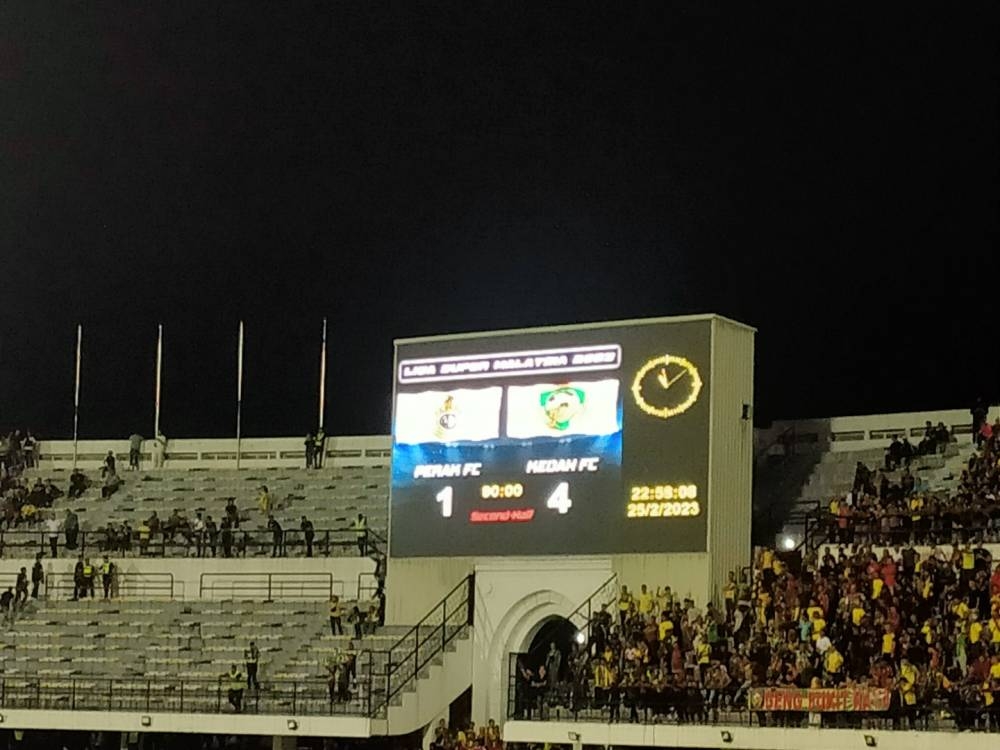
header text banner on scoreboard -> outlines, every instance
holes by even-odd
[[[646,552],[693,552],[706,550],[711,321],[644,321],[402,341],[396,342],[391,503],[391,554],[397,557],[580,554]]]

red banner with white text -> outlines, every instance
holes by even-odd
[[[878,688],[858,687],[852,688],[811,689],[785,688],[751,688],[748,698],[750,709],[766,711],[824,712],[877,711],[888,711],[891,695],[891,690]]]

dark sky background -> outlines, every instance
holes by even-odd
[[[174,437],[233,434],[236,322],[247,320],[245,435],[299,434],[314,426],[321,318],[330,319],[329,432],[344,434],[387,431],[393,338],[447,332],[714,311],[757,326],[757,419],[967,406],[978,392],[998,401],[998,308],[998,9],[995,1],[897,8],[690,2],[414,3],[255,2],[57,3],[13,0],[0,4],[0,428],[26,424],[47,437],[71,434],[75,323],[85,325],[81,437],[151,433],[155,325],[166,326],[163,431]]]

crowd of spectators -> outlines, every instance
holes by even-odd
[[[717,721],[722,713],[747,710],[748,691],[754,687],[832,688],[841,687],[885,688],[891,695],[889,710],[878,717],[900,726],[915,726],[937,710],[949,712],[959,728],[1000,726],[1000,573],[985,547],[968,545],[945,551],[935,546],[923,555],[911,546],[877,551],[867,546],[809,555],[761,550],[748,581],[732,575],[724,591],[724,607],[698,606],[689,598],[678,597],[668,587],[632,592],[623,586],[617,601],[603,607],[589,624],[589,637],[580,645],[573,644],[565,659],[553,643],[546,654],[524,654],[516,665],[514,716],[547,718],[553,711],[573,713],[598,711],[610,721]],[[806,720],[803,713],[756,714],[758,720],[797,726]],[[829,715],[826,721],[860,722],[864,714]]]
[[[719,608],[676,595],[669,586],[632,592],[626,587],[590,621],[586,638],[563,655],[553,644],[545,654],[525,654],[516,665],[514,711],[521,718],[558,711],[599,711],[610,720],[700,722],[717,719],[722,712],[747,710],[748,690],[759,687],[831,688],[844,687],[883,688],[891,695],[889,710],[879,716],[897,726],[918,724],[938,710],[949,714],[959,728],[1000,728],[1000,573],[985,542],[1000,540],[1000,425],[983,420],[976,432],[976,448],[952,493],[930,493],[909,470],[913,457],[943,452],[953,439],[944,426],[927,424],[924,438],[916,448],[895,440],[886,453],[886,466],[876,471],[858,463],[852,493],[831,503],[832,543],[826,552],[760,550],[748,575],[731,574]],[[758,719],[796,725],[807,720],[802,714],[754,712]],[[851,724],[863,720],[863,713],[846,713],[825,719]]]
[[[192,519],[176,508],[163,519],[156,510],[133,525],[128,519],[109,521],[101,528],[88,530],[87,544],[97,551],[120,555],[161,556],[170,552],[203,557],[234,557],[269,551],[272,557],[287,557],[290,547],[311,558],[317,544],[329,555],[331,546],[357,546],[360,555],[366,555],[369,548],[367,519],[361,512],[342,538],[325,535],[317,543],[314,523],[303,514],[296,528],[285,529],[275,515],[277,511],[290,509],[296,498],[290,495],[280,499],[274,498],[266,486],[260,486],[254,501],[259,512],[238,508],[236,497],[230,497],[218,522],[210,515],[197,511]],[[65,533],[65,550],[76,551],[81,530],[76,513],[70,508],[63,513],[52,508],[58,498],[78,499],[94,484],[84,471],[74,468],[65,493],[49,479],[35,478],[33,483],[20,472],[9,472],[0,479],[0,531],[40,532],[54,557],[58,556],[60,534]],[[101,499],[109,497],[122,486],[113,452],[109,452],[100,469]]]
[[[486,725],[477,725],[470,721],[466,727],[449,727],[444,719],[440,719],[434,729],[434,733],[430,745],[430,750],[501,750],[503,743],[501,731],[495,720],[491,718]]]
[[[623,586],[616,601],[603,605],[589,624],[589,637],[582,644],[574,643],[565,659],[553,643],[543,659],[529,654],[519,660],[515,677],[515,715],[530,719],[536,709],[544,719],[554,707],[574,712],[599,710],[611,720],[648,721],[672,718],[682,723],[704,721],[724,711],[745,705],[746,691],[750,684],[749,660],[735,645],[747,641],[751,619],[736,604],[749,598],[749,586],[739,584],[734,573],[724,591],[725,607],[697,606],[691,597],[676,595],[668,585],[651,592],[644,583],[636,593]]]
[[[30,430],[22,431],[18,429],[10,432],[5,436],[0,435],[0,478],[19,475],[24,469],[37,466],[38,460],[38,442]]]
[[[897,545],[909,543],[924,544],[932,542],[1000,541],[1000,418],[993,425],[985,420],[976,433],[978,450],[972,453],[953,490],[931,491],[918,474],[910,472],[913,457],[941,451],[946,445],[947,428],[927,425],[924,438],[915,450],[906,439],[894,439],[886,451],[885,467],[873,470],[858,461],[851,490],[845,496],[832,498],[825,513],[830,539],[838,543],[863,543]]]

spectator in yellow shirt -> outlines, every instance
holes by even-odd
[[[665,641],[672,637],[674,626],[672,621],[668,618],[664,618],[658,625],[658,637],[661,642]]]
[[[811,618],[812,628],[812,639],[814,642],[819,640],[826,626],[826,621],[819,615],[814,612]]]
[[[844,658],[835,647],[831,647],[827,651],[824,657],[824,670],[829,678],[839,681],[844,662]]]
[[[645,617],[651,614],[653,610],[653,595],[649,592],[648,592],[646,584],[642,584],[640,591],[636,598],[637,600],[638,612]]]
[[[978,644],[981,639],[983,627],[982,623],[979,622],[977,613],[973,611],[971,614],[971,622],[969,628],[969,640],[970,644]]]
[[[632,607],[633,603],[633,598],[626,585],[622,585],[619,597],[618,604],[619,613],[621,625],[624,627],[625,622]]]
[[[895,635],[887,625],[885,631],[882,637],[882,654],[892,657],[895,651]]]
[[[857,604],[855,604],[851,611],[852,622],[854,626],[860,626],[866,614],[865,609]]]

